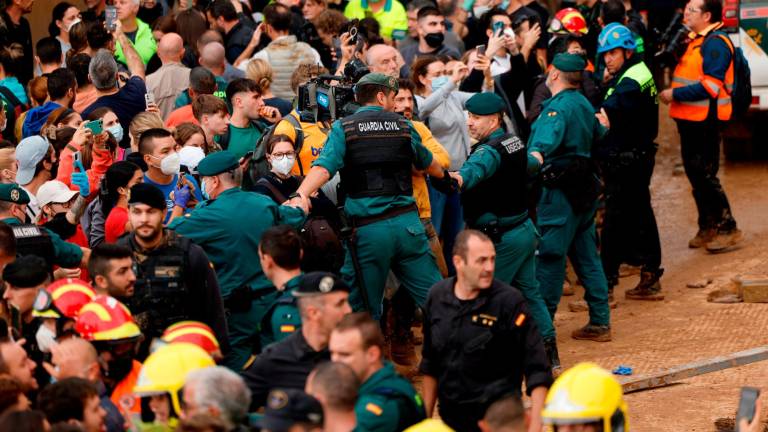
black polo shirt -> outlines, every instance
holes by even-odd
[[[241,18],[240,18],[237,24],[224,35],[225,55],[227,62],[234,64],[235,60],[241,55],[250,42],[254,30],[252,26],[251,26]]]
[[[541,336],[528,310],[523,296],[518,290],[498,280],[494,280],[491,286],[473,300],[460,300],[454,295],[455,277],[439,282],[431,288],[425,307],[423,356],[420,368],[421,372],[436,378],[438,382],[438,397],[442,405],[487,405],[499,397],[511,393],[520,394],[524,376],[528,394],[538,386],[550,387],[553,379]]]
[[[302,331],[297,331],[283,340],[267,347],[256,359],[253,363],[242,375],[252,394],[251,411],[255,411],[265,405],[268,394],[274,388],[286,388],[303,390],[308,376],[316,365],[330,360],[330,353],[327,348],[317,352],[308,344],[303,335]]]

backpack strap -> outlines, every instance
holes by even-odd
[[[12,91],[8,88],[4,86],[0,85],[0,93],[4,97],[14,106],[22,106],[24,105]]]
[[[261,185],[267,188],[281,204],[288,199],[265,177],[261,177],[256,183],[256,185]]]

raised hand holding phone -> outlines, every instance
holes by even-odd
[[[75,158],[73,165],[73,171],[70,179],[72,185],[77,186],[81,196],[84,198],[88,197],[90,193],[90,186],[88,177],[86,171],[79,158]],[[76,154],[80,154],[77,151]]]

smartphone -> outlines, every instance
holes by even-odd
[[[78,166],[77,168],[77,163],[80,162],[81,162],[81,152],[79,151],[75,151],[73,154],[73,164],[74,170],[79,170]]]
[[[103,119],[98,119],[96,120],[90,121],[86,123],[85,127],[91,130],[94,135],[102,134],[103,130]]]
[[[500,36],[501,34],[504,30],[504,23],[501,21],[496,21],[498,22],[494,22],[492,28],[493,28],[493,32],[496,36]]]
[[[106,27],[109,32],[112,32],[116,30],[117,11],[115,6],[107,5],[105,11],[105,15]]]
[[[341,48],[341,40],[337,37],[333,37],[332,41],[332,45],[334,49],[336,57],[340,58],[342,54]]]
[[[486,45],[484,44],[482,44],[477,46],[476,51],[478,56],[485,56],[486,52]]]
[[[145,103],[147,110],[151,106],[156,106],[154,94],[151,92],[147,92],[144,97],[145,99]]]
[[[760,390],[753,387],[742,387],[736,420],[736,431],[741,432],[739,426],[741,419],[745,419],[749,422],[751,422],[755,415],[756,408],[755,404],[760,394]]]

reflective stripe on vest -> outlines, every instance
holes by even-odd
[[[709,32],[714,31],[721,27],[722,23],[717,24],[703,35],[697,35],[695,39],[689,43],[685,53],[675,69],[672,80],[673,89],[701,83],[710,95],[717,98],[717,116],[719,120],[727,120],[731,118],[732,107],[730,94],[733,90],[734,78],[734,70],[733,57],[726,73],[725,78],[722,83],[712,77],[703,74],[703,58],[701,54],[701,48]],[[673,100],[670,107],[670,117],[677,119],[695,121],[702,121],[706,119],[709,111],[711,98],[694,101],[683,101]],[[726,35],[715,35],[725,41],[732,53],[731,43]]]
[[[652,73],[643,62],[638,62],[638,63],[627,69],[617,81],[615,86],[610,88],[606,93],[605,100],[614,93],[616,85],[617,87],[626,77],[638,83],[642,93],[650,89],[650,96],[655,98],[657,95],[657,91]]]

